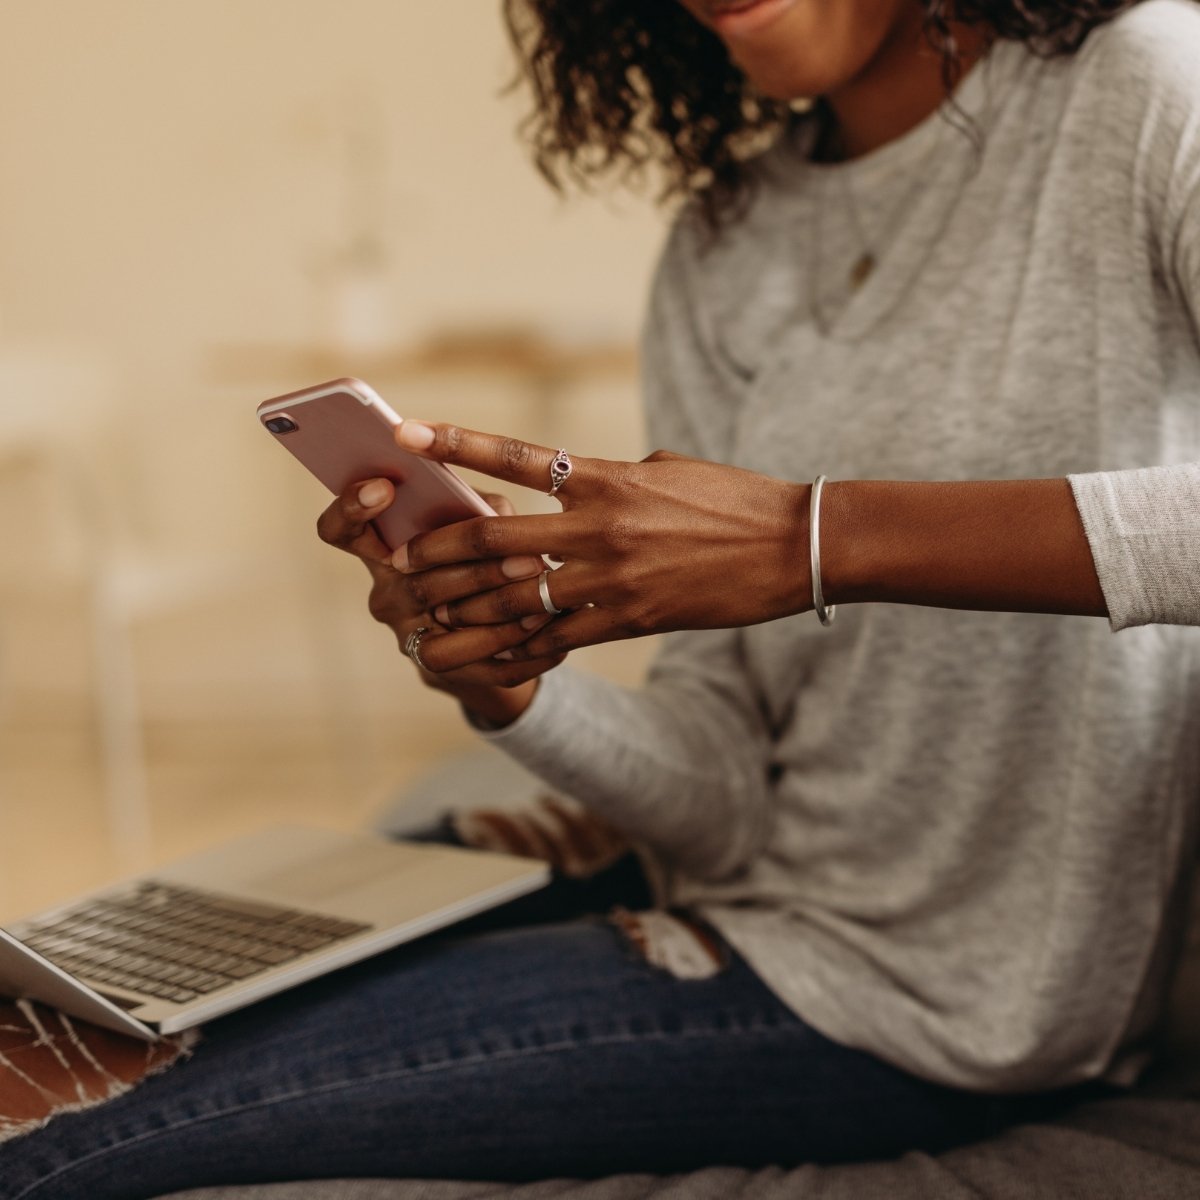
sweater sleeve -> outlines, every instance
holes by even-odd
[[[770,740],[762,708],[746,669],[740,630],[698,630],[664,635],[644,686],[632,690],[563,666],[544,676],[530,708],[512,725],[484,736],[547,781],[650,848],[664,867],[704,880],[732,876],[758,853],[768,833]],[[720,454],[714,431],[726,416],[712,398],[716,381],[706,338],[695,313],[685,265],[685,235],[677,228],[667,247],[653,286],[643,341],[643,390],[652,445],[708,459]],[[716,410],[709,420],[705,401]]]
[[[1074,475],[1069,478],[1115,630],[1152,623],[1200,625],[1200,463]],[[1154,73],[1140,72],[1141,89],[1150,90],[1139,129],[1137,166],[1165,288],[1190,323],[1195,347],[1200,354],[1200,85],[1193,53],[1200,38],[1194,36],[1156,49]],[[1136,44],[1125,65],[1138,65]],[[1148,36],[1148,22],[1136,26],[1141,37]],[[1194,398],[1200,420],[1200,397]]]
[[[1069,477],[1088,539],[1114,631],[1129,627],[1154,623],[1200,625],[1200,463],[1113,472],[1101,472]]]

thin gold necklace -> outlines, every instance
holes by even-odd
[[[875,247],[888,243],[902,222],[925,179],[925,168],[939,139],[933,138],[899,203],[893,206],[885,227],[876,240],[871,239],[864,230],[848,172],[843,169],[835,172],[857,246],[857,252],[845,275],[852,295],[858,292],[874,273],[879,263],[879,254]],[[827,336],[836,318],[829,316],[820,297],[823,274],[823,220],[827,196],[826,179],[821,179],[814,216],[810,223],[810,312],[814,324],[822,336]]]
[[[850,269],[848,279],[852,290],[857,291],[866,281],[874,271],[878,260],[870,238],[865,234],[851,184],[845,172],[840,173],[843,194],[855,237],[861,252]],[[894,225],[899,222],[897,218],[889,222],[889,234],[894,231]],[[904,210],[903,206],[896,211],[902,214]]]

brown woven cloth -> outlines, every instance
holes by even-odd
[[[0,1142],[40,1127],[58,1113],[82,1110],[131,1090],[150,1075],[163,1071],[189,1052],[197,1037],[187,1034],[148,1043],[80,1021],[31,1001],[0,1001]]]
[[[588,878],[610,866],[631,850],[630,844],[623,834],[569,798],[540,794],[523,806],[512,808],[479,808],[455,814],[452,819],[456,834],[466,846],[545,861],[568,878]]]
[[[453,816],[454,831],[466,846],[545,861],[566,878],[586,879],[610,867],[633,849],[631,843],[622,833],[571,799],[543,794],[520,806],[501,809],[472,809]],[[651,909],[636,912],[617,906],[609,917],[631,945],[648,963],[682,979],[704,979],[720,972],[729,962],[719,938],[701,922],[683,913]]]

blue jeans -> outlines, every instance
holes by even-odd
[[[971,1140],[1047,1106],[1046,1099],[990,1098],[937,1087],[826,1039],[785,1008],[735,953],[722,973],[702,981],[680,981],[647,964],[613,925],[597,915],[569,915],[573,907],[605,907],[618,896],[602,881],[597,885],[560,885],[535,899],[334,974],[210,1024],[194,1056],[121,1097],[84,1112],[56,1117],[46,1128],[0,1146],[0,1197],[6,1200],[136,1200],[194,1186],[329,1177],[429,1177],[517,1179],[630,1171],[673,1172],[709,1165],[826,1162],[891,1157],[913,1148],[935,1150]],[[641,882],[627,864],[611,876],[617,893],[640,899]]]

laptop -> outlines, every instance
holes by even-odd
[[[286,826],[244,837],[128,881],[103,888],[0,929],[0,996],[38,1000],[81,1019],[149,1041],[184,1030],[536,890],[550,881],[548,865],[507,855],[428,844],[390,841],[374,835]]]

